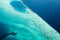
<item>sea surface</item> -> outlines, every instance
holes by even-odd
[[[23,0],[26,5],[35,12],[41,17],[49,24],[59,32],[60,32],[60,0]]]

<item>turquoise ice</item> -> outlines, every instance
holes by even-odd
[[[30,9],[22,1],[22,0],[0,0],[0,35],[2,35],[0,36],[0,40],[3,40],[2,38],[4,38],[4,40],[60,40],[60,34],[47,23],[39,16],[34,12]],[[7,35],[8,36],[2,37],[2,36]],[[14,35],[16,33],[16,35]],[[2,37],[2,38],[1,38]]]

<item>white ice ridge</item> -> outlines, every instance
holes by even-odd
[[[1,22],[8,26],[8,29],[6,29],[11,31],[9,32],[13,31],[17,32],[17,35],[14,37],[18,40],[25,40],[23,39],[28,40],[60,40],[60,34],[54,29],[46,22],[39,16],[34,12],[31,10],[25,5],[27,8],[26,7],[26,12],[22,12],[24,13],[16,11],[10,4],[10,2],[13,0],[0,0],[0,22]],[[11,36],[6,39],[7,40],[11,37]],[[24,3],[22,2],[21,0],[22,4]],[[15,1],[16,1],[17,0],[15,0]],[[16,6],[17,6],[17,5],[16,4]],[[0,27],[1,27],[1,26],[0,25]],[[4,26],[4,28],[5,28],[5,27]]]

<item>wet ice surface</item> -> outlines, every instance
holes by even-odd
[[[6,26],[0,25],[0,29],[3,29],[4,31],[3,32],[6,32],[7,33],[8,32],[8,33],[14,32],[17,33],[16,35],[9,35],[6,38],[4,37],[5,39],[4,40],[60,40],[60,34],[56,31],[49,25],[40,17],[35,13],[28,8],[27,8],[27,10],[26,10],[27,12],[26,12],[27,14],[25,14],[25,12],[21,13],[21,10],[23,10],[25,8],[21,6],[19,6],[20,5],[18,1],[17,4],[19,4],[19,5],[16,6],[15,5],[14,3],[16,3],[16,1],[13,1],[13,5],[11,6],[11,4],[10,3],[11,1],[10,0],[4,0],[4,1],[2,1],[0,0],[0,22],[3,23]],[[17,10],[14,9],[14,8],[17,8],[20,12],[17,11]],[[2,34],[4,36],[5,34]],[[1,32],[2,33],[2,31],[0,30]],[[20,9],[19,7],[21,7]],[[7,28],[9,28],[7,29]],[[8,31],[6,32],[6,31]],[[21,4],[22,5],[22,4]],[[18,7],[17,6],[18,6]],[[19,9],[18,8],[19,8]],[[24,14],[23,13],[24,13]],[[14,34],[14,33],[13,33]],[[7,34],[6,35],[7,35]],[[2,37],[2,36],[1,37]]]

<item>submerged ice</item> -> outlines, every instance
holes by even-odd
[[[17,11],[24,12],[26,11],[26,7],[19,1],[11,1],[10,5]]]
[[[13,0],[0,0],[0,40],[3,40],[3,39],[6,40],[60,40],[60,34],[55,30],[48,24],[39,16],[34,12],[31,10],[25,5],[23,5],[23,2],[19,0],[15,1],[17,0],[13,1],[15,0],[11,1]],[[20,2],[21,2],[21,3],[20,4]],[[12,34],[13,34],[13,35],[12,36]],[[15,34],[17,35],[14,35]],[[5,35],[5,36],[4,37],[4,35]],[[2,39],[1,38],[2,36]]]

